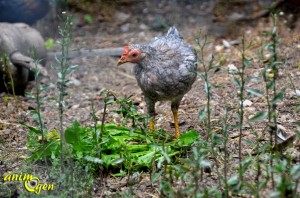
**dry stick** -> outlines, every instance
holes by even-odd
[[[7,125],[20,126],[20,124],[10,123],[4,121],[0,119],[0,125]]]
[[[90,57],[98,56],[102,57],[107,56],[121,56],[121,55],[123,52],[123,48],[119,47],[115,48],[111,48],[95,49],[87,50],[89,49],[82,49],[69,51],[67,58],[71,59],[79,56]],[[52,60],[56,57],[62,53],[63,52],[48,52],[47,55],[48,60]]]
[[[265,9],[261,11],[253,14],[254,15],[246,15],[241,18],[235,21],[241,21],[239,22],[248,21],[252,21],[256,19],[258,19],[267,15],[270,13],[270,9]],[[279,0],[272,2],[272,3],[269,8],[273,9],[277,7],[283,2],[285,1],[283,0]]]

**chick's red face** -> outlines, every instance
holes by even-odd
[[[129,46],[125,46],[124,48],[124,52],[121,56],[121,57],[118,62],[118,65],[128,62],[132,63],[136,63],[140,61],[143,57],[143,56],[140,50],[136,49],[130,49]]]

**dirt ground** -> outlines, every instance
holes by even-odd
[[[232,64],[239,68],[241,67],[241,59],[239,51],[241,45],[239,41],[243,32],[247,41],[253,41],[252,47],[247,51],[247,56],[254,57],[253,63],[246,69],[246,75],[259,78],[246,83],[246,88],[264,90],[264,83],[260,74],[263,67],[258,59],[257,52],[261,47],[263,36],[261,31],[272,29],[271,17],[260,18],[248,24],[239,25],[229,28],[236,28],[240,33],[220,38],[214,37],[211,29],[213,16],[206,13],[210,5],[208,0],[202,4],[179,3],[174,6],[166,0],[154,5],[148,2],[135,5],[124,5],[113,8],[114,13],[107,16],[105,14],[91,24],[85,22],[82,15],[75,12],[74,41],[72,45],[72,49],[80,48],[91,49],[114,47],[121,47],[130,43],[140,43],[165,33],[170,25],[176,26],[186,41],[196,48],[195,38],[199,36],[199,30],[203,34],[208,33],[208,38],[211,43],[207,47],[205,54],[207,61],[213,53],[217,62],[221,59],[221,69],[209,72],[211,83],[215,86],[212,90],[212,113],[213,127],[217,130],[225,111],[225,106],[229,106],[235,109],[232,113],[231,125],[238,121],[237,112],[238,100],[237,96],[238,90],[231,81],[233,74],[228,73],[228,65]],[[132,71],[133,65],[128,63],[117,67],[118,57],[106,56],[84,57],[80,56],[70,60],[70,64],[76,64],[79,68],[69,77],[73,82],[68,89],[67,103],[65,114],[65,126],[70,125],[76,118],[83,125],[92,125],[92,119],[90,115],[91,109],[91,100],[95,102],[96,114],[101,119],[103,112],[103,96],[100,96],[100,92],[108,89],[120,97],[131,96],[137,106],[140,113],[146,114],[146,107],[142,93],[137,84]],[[32,119],[31,110],[36,109],[36,104],[33,99],[21,96],[14,97],[1,92],[0,103],[0,178],[7,172],[19,170],[27,156],[26,145],[27,129],[20,125],[19,121],[36,126],[36,122]],[[282,38],[278,51],[279,56],[287,58],[286,62],[280,69],[278,75],[278,90],[285,88],[285,97],[278,105],[278,123],[285,128],[286,136],[293,136],[299,128],[296,124],[299,120],[299,96],[294,91],[300,89],[300,72],[299,68],[300,58],[300,28],[299,24],[292,30],[283,24],[286,18],[279,16],[279,34]],[[205,126],[198,118],[199,113],[206,103],[203,79],[197,78],[191,91],[186,94],[182,100],[179,112],[180,129],[182,133],[190,129],[195,129],[201,136],[205,138]],[[42,113],[45,125],[49,131],[56,128],[59,122],[57,109],[58,105],[54,99],[57,93],[55,81],[57,76],[54,68],[58,65],[54,60],[49,60],[46,66],[50,73],[49,78],[41,79],[41,83],[50,85],[50,89],[40,95],[47,98],[46,102],[42,105]],[[169,102],[159,102],[156,106],[157,114],[156,129],[162,128],[172,133],[174,132],[172,116]],[[265,99],[261,97],[245,96],[252,103],[245,107],[245,118],[253,115],[262,110],[266,110],[267,106]],[[158,196],[158,192],[149,183],[149,177],[145,174],[144,179],[135,187],[135,196],[140,197]],[[111,177],[106,180],[106,192],[101,191],[97,186],[96,180],[94,195],[98,197],[104,193],[114,192],[123,188],[128,188],[122,182],[122,178],[115,178]],[[237,163],[238,133],[237,129],[231,129],[229,143],[233,158],[232,164]],[[296,142],[290,149],[297,164],[300,160],[300,144]],[[244,139],[254,141],[254,135],[246,124],[244,128]],[[253,126],[261,135],[264,131],[265,121]],[[118,118],[113,114],[108,114],[107,122],[113,121],[118,122]],[[250,151],[245,143],[243,153],[245,157]],[[34,85],[29,85],[27,92],[34,92]],[[204,71],[200,64],[198,71]]]

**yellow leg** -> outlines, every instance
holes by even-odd
[[[173,114],[175,129],[175,138],[178,138],[180,133],[179,130],[178,116],[178,112],[176,111],[174,111]]]
[[[154,131],[154,124],[155,126],[154,118],[150,118],[149,124],[150,126],[150,131]]]

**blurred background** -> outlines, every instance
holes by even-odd
[[[300,1],[296,0],[193,0],[0,0],[0,22],[24,22],[28,24],[33,25],[46,37],[56,37],[59,16],[62,11],[70,11],[74,17],[74,21],[75,35],[94,34],[101,32],[106,32],[113,34],[133,32],[156,31],[158,32],[165,31],[168,27],[173,25],[181,27],[180,29],[191,28],[198,28],[212,36],[221,37],[239,35],[244,25],[251,26],[257,25],[257,18],[267,17],[270,13],[270,9],[278,9],[281,11],[286,27],[299,32],[299,23],[297,23],[299,16]]]

